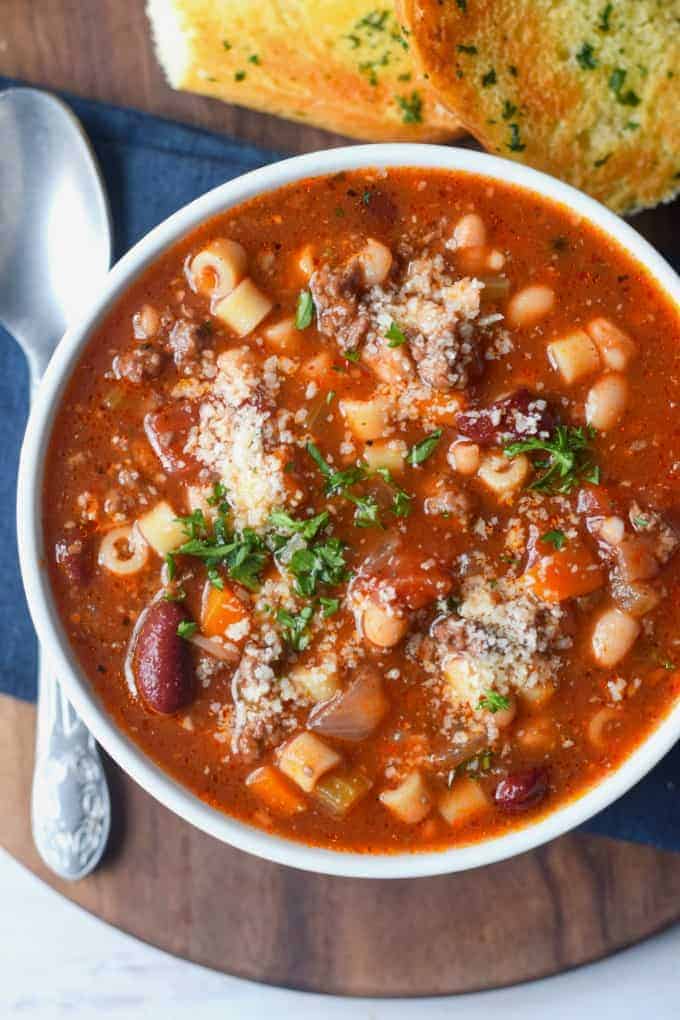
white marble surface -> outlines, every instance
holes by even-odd
[[[401,1001],[344,1000],[271,989],[223,976],[174,958],[118,932],[56,895],[0,850],[0,1019],[34,1020],[185,1020],[399,1020],[493,1020],[496,1016],[508,1020],[588,1020],[615,1010],[616,1020],[677,1020],[680,1015],[680,927],[602,963],[549,980],[496,992],[455,998]]]

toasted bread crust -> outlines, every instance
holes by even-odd
[[[462,133],[457,118],[440,103],[428,83],[415,72],[409,50],[389,3],[378,11],[370,0],[159,0],[148,0],[147,9],[152,23],[159,58],[173,87],[193,91],[356,137],[371,140],[445,141]]]
[[[583,189],[618,212],[630,212],[671,199],[680,189],[680,5],[678,0],[569,0],[557,4],[542,0],[397,0],[398,13],[407,31],[414,59],[444,102],[489,151],[530,164]]]

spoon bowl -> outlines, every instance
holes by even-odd
[[[61,101],[50,95],[27,87],[0,92],[0,228],[3,240],[0,250],[0,323],[15,337],[28,358],[33,383],[37,383],[59,339],[83,311],[108,270],[111,258],[111,234],[109,213],[99,169],[78,120]]]

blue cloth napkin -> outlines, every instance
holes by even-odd
[[[87,131],[102,168],[111,205],[115,235],[115,258],[119,258],[131,245],[172,212],[214,186],[276,159],[276,154],[226,138],[139,113],[66,96]],[[28,410],[28,373],[22,353],[12,339],[0,329],[0,402],[4,439],[0,446],[0,526],[3,537],[0,547],[0,693],[31,701],[36,697],[36,645],[19,573],[14,524],[16,476],[20,446]],[[680,850],[680,817],[676,822],[677,802],[676,782],[680,782],[680,744],[634,789],[584,827],[590,832],[648,843],[667,849]],[[0,77],[0,89],[15,83]]]

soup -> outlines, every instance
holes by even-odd
[[[675,704],[680,677],[680,531],[676,516],[680,472],[679,315],[651,278],[618,246],[567,210],[531,193],[469,174],[403,169],[359,171],[312,179],[263,195],[206,223],[167,252],[120,299],[88,344],[65,390],[51,438],[44,491],[44,526],[52,585],[64,628],[90,682],[113,719],[158,765],[210,804],[253,825],[306,843],[361,852],[420,850],[473,842],[517,827],[586,791],[620,763]]]

